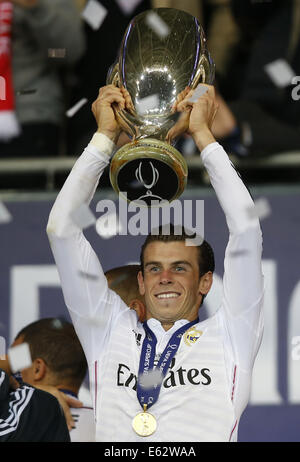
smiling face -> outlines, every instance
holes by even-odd
[[[209,291],[212,281],[212,275],[210,272],[199,278],[198,251],[195,246],[186,246],[184,241],[166,242],[153,241],[147,245],[144,252],[144,277],[140,271],[138,276],[139,286],[141,294],[145,296],[146,310],[146,315],[147,319],[154,318],[158,319],[166,329],[170,328],[176,320],[182,319],[193,320],[197,317],[203,294]]]

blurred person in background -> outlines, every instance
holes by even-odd
[[[57,156],[60,151],[61,138],[65,109],[64,79],[63,74],[71,70],[78,59],[83,55],[85,43],[79,11],[74,0],[12,0],[11,2],[0,0],[0,74],[6,83],[5,99],[0,99],[0,157],[34,157]]]
[[[72,156],[76,156],[80,154],[88,143],[92,135],[96,129],[95,121],[90,110],[90,105],[98,95],[99,87],[106,84],[107,71],[111,65],[115,62],[121,43],[125,31],[131,19],[138,14],[146,10],[151,8],[151,0],[143,0],[136,2],[136,6],[131,10],[123,10],[117,1],[107,0],[94,0],[106,9],[106,15],[103,21],[97,29],[92,28],[88,22],[83,20],[86,45],[86,51],[76,66],[73,75],[73,80],[70,84],[70,108],[82,99],[86,98],[90,104],[86,104],[72,117],[67,120],[67,155]],[[87,0],[76,0],[78,7],[83,11],[87,3]]]
[[[231,0],[189,0],[189,2],[183,2],[179,0],[152,0],[152,4],[154,8],[159,8],[163,7],[180,9],[196,17],[203,28],[207,39],[207,47],[214,61],[216,77],[214,84],[216,88],[216,100],[219,108],[212,126],[212,133],[218,141],[222,142],[226,150],[230,153],[234,153],[238,155],[243,155],[247,152],[240,137],[240,132],[237,120],[218,88],[219,79],[224,78],[228,71],[232,49],[237,43],[239,39],[239,31],[232,13],[231,4]],[[177,141],[178,148],[185,156],[198,153],[198,149],[193,140],[189,135],[185,134]]]
[[[26,414],[14,428],[5,424],[0,435],[0,441],[69,441],[68,436],[64,435],[65,419],[68,422],[71,442],[94,442],[95,427],[93,409],[88,405],[83,405],[77,398],[87,370],[86,360],[81,346],[71,323],[55,318],[44,318],[29,324],[17,334],[12,347],[25,343],[29,344],[33,365],[12,376],[8,359],[0,361],[0,376],[3,380],[0,390],[0,402],[1,416],[5,417],[5,410],[9,403],[16,400],[16,389],[18,394],[24,397],[28,395],[28,403],[31,395],[35,390],[34,399],[27,409]],[[140,295],[138,286],[137,275],[140,270],[140,265],[126,265],[108,270],[105,274],[110,288],[116,292],[130,308],[135,310],[141,322],[145,321],[145,314],[144,297]],[[47,395],[51,393],[55,396],[64,410],[65,418],[60,418],[64,414],[58,412],[59,407],[53,399]],[[44,413],[43,409],[47,410],[48,420],[44,420]],[[22,424],[30,419],[31,425]],[[6,370],[5,384],[3,374]]]
[[[55,386],[37,383],[33,386],[22,381],[22,377],[20,373],[12,374],[11,358],[8,355],[0,357],[0,442],[70,442],[70,430],[76,425],[71,413],[70,408],[78,408],[82,406],[81,402],[73,397],[58,390]],[[21,343],[24,335],[20,333],[18,339],[13,344],[14,347]],[[21,360],[19,351],[19,360]]]
[[[155,7],[170,7],[184,10],[196,16],[206,33],[208,48],[216,66],[216,97],[219,109],[212,128],[212,132],[217,140],[221,142],[227,152],[237,155],[242,159],[257,156],[266,156],[289,150],[300,150],[300,133],[299,129],[300,111],[299,99],[300,93],[296,86],[300,79],[280,87],[268,74],[265,66],[278,60],[282,60],[289,66],[296,77],[300,75],[300,2],[296,0],[282,1],[278,0],[192,0],[183,3],[177,0],[152,0]],[[187,145],[189,153],[194,153],[195,146],[190,138],[185,136],[179,149],[184,152]]]
[[[58,396],[52,396],[52,393],[37,389],[26,384],[21,385],[14,380],[10,373],[7,361],[0,359],[0,442],[70,442],[70,436],[65,417],[57,400]]]
[[[31,352],[32,363],[30,367],[25,369],[20,372],[21,378],[24,383],[47,390],[48,386],[54,387],[63,394],[72,397],[77,400],[79,391],[87,372],[87,364],[83,350],[74,329],[72,324],[64,320],[56,318],[44,318],[29,324],[18,333],[12,346],[19,345],[24,342],[28,344]],[[95,432],[94,413],[92,407],[87,404],[80,407],[70,409],[74,422],[74,426],[70,431],[71,442],[91,442],[95,441]]]
[[[146,313],[144,296],[141,295],[139,291],[138,280],[138,274],[140,270],[140,264],[133,264],[131,265],[127,265],[111,269],[105,272],[109,288],[114,291],[120,296],[127,306],[135,310],[141,323],[145,320],[145,313]]]
[[[216,64],[217,72],[221,74],[225,72],[231,47],[237,40],[237,27],[232,17],[230,0],[190,0],[186,3],[179,0],[141,0],[128,16],[117,3],[106,0],[102,0],[101,5],[108,11],[99,28],[95,30],[85,21],[84,28],[87,45],[86,53],[78,63],[71,83],[70,98],[71,96],[70,107],[84,98],[93,101],[100,85],[105,85],[107,74],[106,70],[115,61],[125,31],[129,21],[136,15],[148,9],[155,8],[174,8],[182,10],[196,17],[207,32],[208,38],[208,48],[213,50],[213,58]],[[83,150],[89,141],[95,129],[95,122],[86,103],[67,123],[68,142],[67,147],[67,154],[71,156],[76,155]],[[237,122],[233,114],[220,94],[217,94],[219,109],[212,130],[217,139],[222,139],[234,132],[237,126]],[[186,139],[193,141],[187,134],[178,142],[180,151],[185,153],[184,143]],[[87,4],[87,0],[75,0],[81,13]],[[239,142],[235,142],[231,149],[243,152],[244,148]],[[128,136],[123,133],[118,146],[130,141]],[[193,142],[193,149],[197,152],[197,148]]]
[[[283,76],[291,71],[295,76],[300,75],[300,2],[296,0],[283,1],[279,0],[260,1],[242,0],[230,0],[230,6],[233,18],[237,27],[236,40],[231,47],[231,53],[227,54],[226,70],[222,75],[218,75],[219,90],[226,101],[233,116],[237,122],[237,126],[222,143],[230,150],[228,145],[241,142],[245,147],[244,155],[253,156],[264,156],[290,150],[300,150],[300,134],[299,130],[300,110],[299,102],[292,95],[294,86],[291,78]],[[282,65],[274,70],[275,76],[270,75],[268,71],[268,65],[275,64],[279,59]],[[276,77],[283,80],[282,85],[276,81]]]

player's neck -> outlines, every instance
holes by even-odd
[[[173,321],[160,321],[162,326],[163,327],[165,331],[167,331],[174,326],[175,322],[179,320],[180,319],[176,319]],[[198,313],[196,316],[195,313],[191,313],[191,314],[181,319],[184,319],[190,322],[196,320],[198,316]]]
[[[60,385],[56,385],[56,388],[60,390],[68,391],[77,396],[78,394],[78,387],[75,387],[71,385],[67,384],[58,384]]]
[[[174,326],[174,322],[172,323],[167,323],[161,322],[161,324],[165,331],[167,331]]]

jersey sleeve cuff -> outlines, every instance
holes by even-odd
[[[113,154],[116,148],[116,144],[105,135],[101,133],[95,132],[88,146],[88,149],[92,147],[97,149],[98,153],[102,154],[104,158],[103,160],[108,160]],[[93,153],[95,153],[95,151],[93,148]]]
[[[221,148],[223,151],[223,147],[217,142],[213,142],[206,146],[201,152],[201,156],[203,163],[209,155],[214,151],[217,149]]]

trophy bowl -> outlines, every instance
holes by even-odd
[[[117,150],[112,159],[110,167],[110,179],[113,189],[128,201],[138,202],[143,201],[148,206],[166,201],[170,202],[180,196],[186,186],[188,171],[186,160],[174,146],[176,139],[171,144],[165,140],[168,132],[178,120],[178,113],[172,113],[172,107],[178,96],[188,85],[192,90],[200,83],[212,84],[214,77],[214,64],[206,48],[206,41],[203,30],[197,19],[184,11],[171,8],[158,8],[143,12],[132,19],[127,28],[122,41],[119,56],[108,72],[107,83],[125,87],[129,92],[132,103],[132,110],[122,110],[114,106],[115,115],[122,129],[133,140]]]

